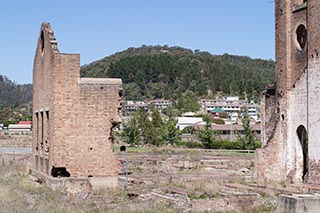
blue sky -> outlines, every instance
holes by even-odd
[[[1,29],[0,50],[0,74],[5,75],[17,83],[31,83],[34,56],[41,23],[45,21],[50,22],[58,42],[60,53],[81,53],[81,65],[90,63],[109,55],[126,49],[130,47],[139,47],[143,45],[159,45],[180,46],[194,50],[198,49],[215,54],[222,54],[226,53],[238,55],[244,55],[255,58],[274,59],[274,2],[269,0],[225,0],[221,1],[215,0],[101,0],[57,0],[53,1],[39,0],[22,1],[18,0],[1,1],[0,12],[0,25]]]

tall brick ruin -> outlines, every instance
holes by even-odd
[[[33,170],[49,177],[65,176],[76,177],[117,177],[118,171],[118,162],[116,157],[112,150],[111,133],[113,126],[120,122],[121,79],[102,79],[80,78],[80,54],[71,54],[59,53],[56,39],[49,23],[43,23],[41,27],[39,38],[34,61],[33,76]]]
[[[320,59],[319,55],[320,51],[320,0],[275,0],[276,32],[276,66],[275,75],[276,83],[274,88],[269,88],[265,91],[263,100],[264,110],[262,113],[263,117],[263,148],[257,151],[256,160],[256,175],[257,181],[261,183],[271,182],[286,183],[299,183],[303,182],[313,184],[320,184]]]

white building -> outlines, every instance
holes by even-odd
[[[259,116],[258,111],[258,106],[254,103],[253,102],[249,103],[249,102],[245,100],[240,100],[237,96],[231,97],[225,97],[221,99],[203,99],[199,102],[201,102],[201,110],[204,112],[209,113],[214,111],[214,109],[221,109],[225,111],[229,116],[234,114],[235,113],[236,113],[240,116],[242,112],[247,111],[249,116],[257,121],[258,121]]]
[[[203,123],[203,119],[200,117],[178,117],[177,127],[179,130],[183,130],[185,127],[192,126],[195,124],[199,124]]]
[[[23,132],[28,133],[32,132],[32,125],[30,124],[9,124],[8,127],[8,131],[11,132],[19,132],[19,133]]]
[[[156,109],[161,110],[164,108],[165,108],[171,105],[171,101],[170,100],[156,99],[157,100],[153,100],[149,102],[149,105],[153,104],[154,105]]]

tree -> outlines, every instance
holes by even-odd
[[[134,100],[134,101],[142,99],[141,98],[141,90],[139,86],[135,83],[134,82],[132,83],[125,84],[123,85],[124,89],[124,92],[127,100]]]
[[[141,133],[139,123],[137,116],[133,116],[131,120],[127,123],[129,124],[125,124],[123,129],[121,133],[120,132],[120,136],[124,141],[125,142],[131,145],[140,145],[141,143]]]
[[[177,108],[182,112],[189,112],[189,111],[193,112],[198,111],[200,107],[198,103],[198,97],[193,92],[189,91],[183,96],[181,97],[177,100]]]
[[[181,132],[176,128],[177,120],[172,118],[169,118],[164,127],[163,138],[163,140],[168,144],[172,144],[170,145],[177,143],[181,140],[181,136],[180,138]]]
[[[169,117],[169,119],[171,118],[175,118],[179,116],[180,113],[179,110],[175,109],[173,106],[169,106],[165,108],[163,108],[161,112],[165,115]]]
[[[148,143],[147,138],[148,138],[147,134],[147,130],[149,127],[150,120],[149,120],[148,116],[148,112],[142,108],[141,108],[133,115],[136,116],[138,121],[139,127],[141,134],[141,140],[143,144]]]
[[[250,119],[248,115],[248,113],[244,113],[244,116],[242,120],[244,131],[244,137],[243,137],[238,140],[240,150],[241,149],[245,149],[252,150],[256,148],[257,148],[257,143],[254,135],[250,126]]]
[[[160,113],[157,109],[153,109],[152,112],[151,121],[148,120],[146,123],[145,135],[146,139],[146,143],[147,143],[158,146],[162,145],[164,143],[163,138],[163,122],[161,118]]]
[[[210,118],[209,115],[205,115],[203,118],[204,122],[205,120],[205,125],[203,129],[199,129],[197,132],[197,136],[198,138],[203,144],[206,149],[210,149],[215,148],[216,136],[215,132],[211,129],[211,125],[212,123]]]
[[[161,119],[160,113],[157,109],[153,109],[152,112],[152,126],[155,128],[160,128],[163,124],[162,117]]]
[[[146,140],[147,143],[150,144],[157,146],[161,146],[164,143],[162,135],[162,129],[158,127],[153,127],[152,123],[150,121],[147,126],[147,128],[145,132]]]
[[[18,114],[15,114],[13,110],[12,111],[11,107],[2,107],[4,108],[0,109],[0,123],[4,124],[4,126],[8,126],[10,124],[16,124],[18,122],[18,118],[19,118]]]

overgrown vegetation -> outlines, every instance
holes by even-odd
[[[209,149],[231,149],[254,150],[261,147],[261,144],[255,137],[250,126],[250,120],[249,116],[245,113],[245,115],[242,121],[243,122],[244,132],[244,136],[242,137],[238,137],[238,140],[234,142],[235,141],[219,140],[217,138],[217,133],[211,129],[211,126],[213,122],[213,118],[212,120],[209,115],[205,115],[204,114],[203,119],[205,123],[204,127],[200,128],[198,128],[197,133],[197,137],[202,144],[204,148]]]
[[[0,166],[0,200],[1,212],[97,212],[98,210],[97,206],[92,202],[85,200],[78,201],[67,197],[62,191],[51,189],[45,185],[39,185],[29,180],[27,168],[23,165],[7,164],[2,163]]]
[[[243,118],[242,121],[244,129],[244,137],[240,137],[238,140],[238,148],[241,149],[247,149],[251,150],[262,147],[261,146],[261,143],[256,139],[250,127],[250,119],[247,113],[245,113]]]
[[[177,129],[177,120],[174,114],[180,114],[172,112],[180,112],[171,106],[166,112],[169,116],[164,119],[162,119],[158,110],[154,109],[149,113],[141,108],[135,113],[134,113],[130,121],[126,124],[124,124],[122,131],[117,134],[124,142],[133,146],[140,146],[151,145],[155,146],[172,145],[179,147],[213,149],[221,149],[254,150],[260,147],[261,143],[256,139],[250,127],[250,118],[246,115],[243,120],[244,132],[244,137],[238,137],[238,141],[219,140],[216,132],[211,129],[211,124],[218,119],[213,119],[207,114],[202,115],[205,125],[195,130],[196,134],[196,139],[200,142],[187,142],[181,141],[181,133],[191,133],[195,129],[192,127],[187,127],[181,131]]]
[[[31,114],[32,108],[31,110],[32,90],[32,84],[23,85],[19,85],[9,80],[7,77],[0,75],[0,123],[7,125],[12,123],[16,123],[20,120],[31,120]]]
[[[169,117],[163,120],[160,115],[160,112],[156,109],[151,110],[151,119],[149,119],[149,115],[147,111],[140,109],[134,114],[129,122],[125,124],[123,130],[117,135],[125,142],[129,144],[134,146],[151,145],[157,146],[166,145],[171,145],[176,143],[180,141],[180,131],[176,127],[177,120],[173,117]]]
[[[24,165],[17,161],[13,162],[7,163],[0,163],[0,206],[1,212],[61,212],[70,213],[77,212],[81,213],[90,212],[166,212],[182,212],[179,208],[170,204],[164,204],[160,205],[153,202],[142,205],[135,204],[127,201],[122,190],[119,188],[114,190],[108,189],[93,192],[94,194],[93,199],[90,198],[84,199],[79,196],[75,197],[68,197],[61,189],[53,190],[45,184],[40,185],[30,180],[28,176],[28,168]]]
[[[194,93],[196,97],[210,97],[220,91],[227,95],[233,95],[246,96],[250,99],[256,99],[260,91],[264,89],[266,85],[273,83],[274,75],[274,62],[270,60],[252,59],[248,57],[238,56],[234,56],[226,54],[221,56],[213,55],[207,52],[198,50],[194,51],[180,47],[156,46],[143,46],[139,48],[129,48],[123,51],[94,62],[81,68],[81,75],[87,77],[113,77],[122,78],[124,85],[124,95],[127,100],[136,100],[158,98],[177,100],[185,94],[189,92]]]
[[[22,104],[27,103],[29,103],[32,99],[32,85],[30,84],[20,85],[13,82],[6,77],[0,74],[0,108],[6,106],[11,108],[15,108]]]

